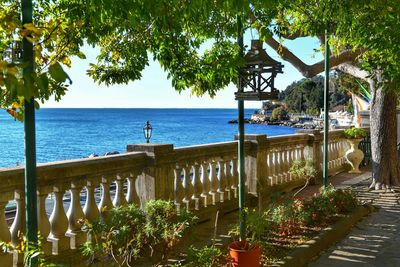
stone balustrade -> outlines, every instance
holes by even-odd
[[[42,164],[38,165],[37,210],[40,235],[45,239],[44,249],[47,254],[57,255],[76,250],[88,238],[80,229],[79,219],[85,219],[91,221],[106,214],[113,207],[134,203],[142,207],[149,199],[166,199],[173,200],[179,210],[184,209],[194,212],[202,221],[211,218],[218,209],[223,213],[237,209],[238,187],[237,154],[237,141],[175,148],[171,145],[148,144],[127,146],[127,153],[103,157]],[[321,181],[322,157],[322,134],[318,131],[309,131],[292,135],[272,137],[268,138],[264,135],[245,135],[246,172],[246,191],[248,195],[261,197],[264,191],[275,187],[297,182],[297,186],[305,182],[296,180],[290,175],[289,170],[293,161],[311,157],[317,170],[316,182]],[[17,246],[19,233],[25,233],[24,180],[24,169],[21,167],[0,169],[0,240],[10,241]],[[345,165],[344,154],[348,146],[341,130],[330,132],[329,147],[329,169],[333,174],[343,170]],[[3,252],[0,256],[0,261],[4,267],[13,266],[9,263],[5,264],[11,255]],[[14,265],[21,264],[21,255],[14,254]],[[14,212],[10,212],[5,208],[12,203],[14,207]]]

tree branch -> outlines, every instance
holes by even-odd
[[[324,59],[312,65],[309,65],[305,63],[287,48],[277,41],[272,37],[268,37],[265,42],[272,48],[285,60],[292,64],[303,76],[307,78],[311,78],[322,72],[324,69]],[[331,55],[329,59],[329,67],[331,68],[339,65],[345,63],[353,61],[362,53],[361,49],[354,51],[347,49],[342,51],[338,56]],[[292,40],[302,36],[299,32],[292,32],[294,33],[289,33],[289,35],[286,39]],[[257,18],[251,11],[250,15],[250,19],[253,23],[259,20]],[[325,36],[317,36],[322,44],[325,40]],[[260,23],[257,31],[261,25]]]
[[[324,70],[324,59],[312,65],[308,65],[306,64],[288,49],[273,38],[271,37],[266,40],[267,44],[272,48],[285,60],[292,64],[304,77],[309,78],[313,77]],[[339,55],[335,56],[335,55],[330,56],[329,65],[330,67],[334,67],[344,63],[354,61],[360,54],[362,50],[352,51],[351,49],[347,49],[342,51]]]
[[[370,75],[367,71],[363,70],[360,68],[354,65],[348,63],[344,63],[335,67],[335,69],[336,69],[343,72],[353,76],[357,78],[361,79],[369,83],[373,82],[371,78],[369,77]]]

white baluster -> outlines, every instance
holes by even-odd
[[[193,185],[191,181],[190,173],[191,167],[189,166],[187,166],[183,168],[184,171],[183,188],[184,186],[185,196],[183,200],[183,201],[186,205],[186,209],[189,210],[193,209],[192,208],[192,204],[191,206],[192,200],[191,202],[192,198],[194,192]]]
[[[273,185],[273,179],[274,175],[273,168],[273,154],[271,150],[269,150],[267,156],[268,175],[268,185],[271,186]]]
[[[85,218],[91,222],[92,222],[100,216],[100,213],[97,205],[95,199],[95,189],[96,185],[93,181],[89,180],[88,179],[86,186],[86,200],[85,205],[83,210],[84,212]]]
[[[293,180],[293,176],[289,173],[291,167],[293,163],[293,155],[295,147],[293,145],[289,147],[288,148],[288,180],[291,181]]]
[[[68,229],[68,219],[65,212],[63,205],[63,200],[64,190],[58,186],[53,187],[54,200],[54,204],[53,211],[50,217],[51,231],[48,240],[53,243],[52,250],[52,254],[58,255],[62,251],[69,247],[69,241],[65,234]]]
[[[6,242],[10,242],[11,240],[11,234],[8,228],[5,215],[5,207],[8,202],[8,200],[12,198],[12,195],[10,191],[10,194],[3,194],[5,193],[0,194],[0,240]],[[13,259],[13,255],[10,253],[0,253],[0,260],[1,266],[8,267],[14,266],[12,265]]]
[[[238,167],[237,160],[235,157],[232,161],[232,185],[231,187],[234,193],[234,198],[237,198],[238,196]]]
[[[214,161],[211,161],[210,164],[210,175],[211,187],[210,194],[212,198],[212,204],[215,205],[218,201],[219,203],[219,195],[217,192],[219,184],[216,171],[216,164],[218,164]]]
[[[278,164],[279,166],[278,156],[278,152],[276,148],[272,149],[271,148],[272,162],[271,171],[273,178],[273,185],[277,185],[279,181]]]
[[[202,163],[201,166],[201,175],[202,191],[201,196],[203,199],[204,207],[207,207],[209,203],[209,193],[211,189],[211,183],[209,178],[208,169],[208,164],[206,163]]]
[[[11,234],[8,227],[6,220],[5,213],[5,207],[8,202],[8,200],[7,198],[1,197],[0,200],[0,240],[6,242],[7,242],[11,241]]]
[[[140,206],[140,201],[136,188],[136,182],[138,174],[136,173],[130,173],[129,177],[128,178],[128,187],[127,198],[127,202],[130,204],[134,203],[138,206]]]
[[[328,169],[331,170],[333,166],[332,165],[332,143],[330,140],[328,143]]]
[[[280,184],[283,183],[283,171],[282,173],[283,162],[282,147],[279,147],[277,153],[277,163],[276,167],[278,179],[278,183]]]
[[[85,216],[81,206],[80,199],[80,195],[82,187],[79,183],[74,183],[74,181],[71,185],[70,194],[71,192],[71,202],[69,208],[67,212],[68,223],[69,225],[68,230],[66,235],[70,238],[70,243],[71,249],[77,249],[84,241],[85,234],[81,231],[82,223],[79,222],[85,220]]]
[[[114,207],[122,206],[126,206],[127,204],[127,202],[124,194],[124,190],[123,186],[125,179],[123,175],[117,175],[116,184],[116,194],[114,199],[113,202]]]
[[[290,180],[289,173],[289,167],[290,169],[288,158],[289,158],[289,154],[290,146],[286,147],[284,147],[282,153],[283,175],[283,179],[286,183],[287,182]]]
[[[104,176],[103,175],[101,183],[102,193],[101,199],[99,205],[99,210],[101,215],[103,216],[107,216],[109,209],[110,211],[113,207],[113,206],[110,194],[110,184],[111,182],[109,178]]]
[[[185,196],[185,190],[182,184],[182,167],[181,169],[178,165],[174,170],[174,177],[175,175],[174,182],[174,200],[178,213],[181,209],[181,207],[183,200],[183,199]]]
[[[193,166],[192,171],[193,169],[193,194],[192,199],[194,200],[195,206],[195,210],[199,210],[201,205],[200,200],[201,200],[200,197],[202,193],[203,189],[203,186],[201,181],[200,172],[200,165],[196,162]]]
[[[218,181],[219,183],[217,192],[219,193],[220,197],[220,202],[224,202],[225,201],[225,197],[226,179],[224,171],[224,163],[223,161],[219,161],[218,164],[218,174],[217,172]]]
[[[225,192],[227,196],[227,200],[231,200],[231,188],[233,183],[232,179],[231,168],[231,162],[230,160],[226,160],[224,163],[224,171],[226,179],[226,185]]]
[[[16,211],[15,215],[14,220],[10,228],[11,235],[11,239],[14,246],[18,245],[20,240],[21,235],[25,234],[26,226],[25,213],[25,209],[24,192],[21,190],[15,190],[14,197],[16,204]]]
[[[38,226],[38,230],[42,238],[44,239],[42,243],[42,248],[44,252],[46,255],[51,254],[52,250],[52,245],[51,243],[47,241],[50,233],[51,227],[48,216],[47,217],[46,206],[46,200],[51,190],[50,188],[40,187],[37,191],[37,208]]]
[[[299,150],[299,156],[300,158],[299,159],[303,161],[304,160],[305,160],[304,150],[304,146],[302,145],[300,145]]]

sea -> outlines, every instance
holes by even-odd
[[[151,123],[153,130],[150,142],[160,144],[172,144],[177,147],[220,142],[233,140],[238,130],[238,125],[228,123],[228,121],[237,119],[237,109],[108,109],[87,109],[43,108],[36,111],[36,134],[37,162],[42,163],[72,159],[85,158],[92,154],[103,155],[108,152],[125,152],[127,144],[134,144],[145,143],[143,128],[147,120]],[[23,123],[16,121],[5,111],[0,111],[0,167],[9,167],[24,164],[24,134]],[[255,124],[245,124],[245,134],[265,134],[269,136],[285,135],[294,133],[295,129],[290,127]],[[245,117],[250,118],[255,109],[245,109]]]

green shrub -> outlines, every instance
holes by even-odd
[[[206,247],[198,248],[190,247],[188,253],[188,259],[187,257],[188,263],[183,266],[192,267],[200,267],[198,266],[207,267],[222,266],[222,265],[225,260],[225,255],[221,250],[220,248],[213,246],[204,246]]]
[[[289,173],[296,178],[301,178],[305,179],[314,178],[316,174],[316,170],[313,165],[313,161],[312,158],[308,158],[305,160],[295,160],[289,170]]]
[[[287,120],[289,119],[288,110],[286,108],[282,107],[278,107],[274,109],[273,109],[271,117],[272,120],[281,120],[279,121]]]
[[[349,212],[355,209],[357,206],[359,204],[355,194],[352,190],[346,190],[338,189],[331,185],[330,185],[325,188],[322,187],[320,191],[321,195],[327,199],[329,199],[330,203],[334,208],[335,213],[339,214],[340,213],[344,213]]]
[[[367,136],[367,132],[364,129],[352,127],[353,128],[346,129],[344,132],[345,137],[349,139],[359,139],[363,138]]]
[[[165,254],[181,238],[188,228],[188,227],[194,223],[195,217],[183,210],[178,215],[174,203],[161,200],[155,200],[147,203],[144,209],[146,214],[147,219],[145,224],[144,231],[149,240],[149,245],[153,250],[158,244],[164,256]]]
[[[179,216],[172,202],[161,200],[153,200],[146,203],[144,211],[141,210],[133,204],[123,207],[113,208],[106,217],[102,217],[91,223],[86,221],[82,229],[90,234],[92,241],[84,244],[82,248],[83,255],[90,257],[91,261],[109,259],[113,259],[119,266],[129,264],[143,254],[146,250],[150,250],[152,255],[155,249],[160,248],[163,258],[168,251],[178,240],[192,223],[196,220],[190,213],[183,212]]]

